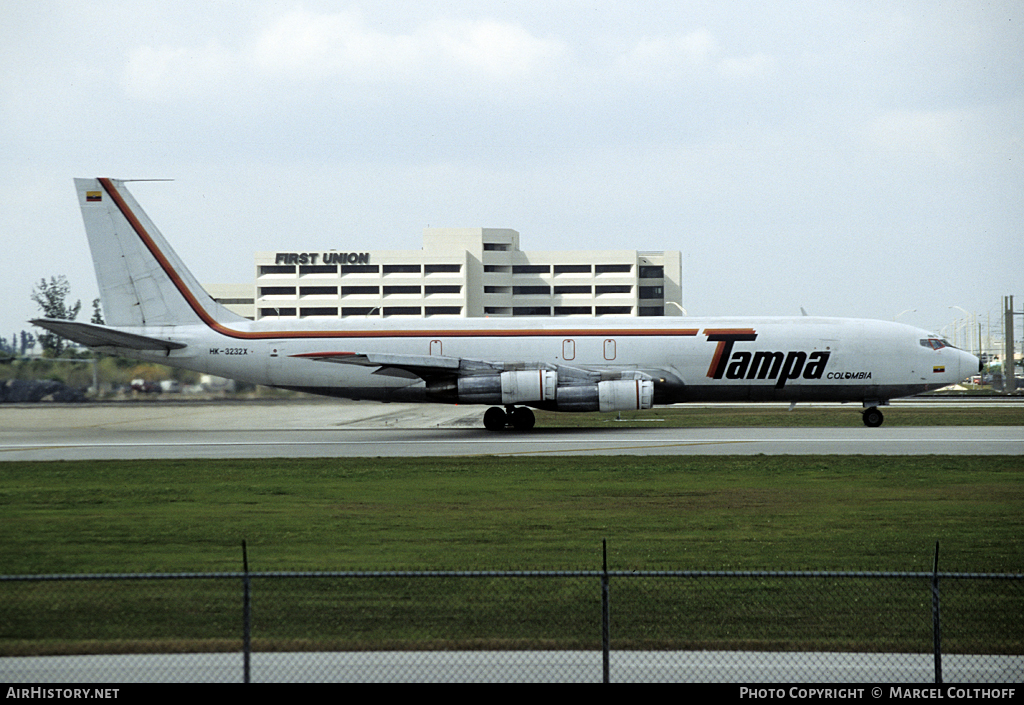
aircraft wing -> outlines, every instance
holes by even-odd
[[[505,363],[466,359],[447,356],[426,356],[386,353],[334,352],[299,353],[295,357],[319,361],[379,368],[381,373],[386,374],[393,371],[408,372],[425,379],[440,376],[457,376],[461,374],[491,374],[509,369]]]
[[[578,367],[561,364],[521,361],[492,361],[444,356],[424,356],[390,353],[353,351],[300,353],[293,356],[311,360],[378,368],[372,373],[413,379],[420,378],[425,382],[425,394],[428,399],[445,402],[511,405],[522,402],[541,407],[557,404],[563,409],[604,410],[650,408],[653,401],[655,384],[662,386],[683,383],[669,371],[655,369]]]
[[[188,347],[184,343],[145,336],[99,325],[59,319],[42,318],[29,321],[34,325],[41,327],[68,339],[91,348],[100,347],[115,347],[136,350],[163,350],[168,351]]]
[[[666,374],[672,375],[663,370],[643,370],[612,368],[605,369],[577,367],[568,365],[523,361],[491,361],[435,355],[427,356],[387,353],[341,352],[297,353],[294,357],[319,361],[379,368],[378,372],[384,374],[409,373],[427,380],[440,377],[453,377],[500,374],[504,372],[545,370],[557,373],[560,384],[578,385],[613,379],[659,379],[663,382]]]

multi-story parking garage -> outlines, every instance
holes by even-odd
[[[429,228],[424,231],[424,249],[403,251],[354,251],[256,252],[256,285],[211,285],[210,292],[231,309],[250,318],[297,318],[369,316],[456,317],[511,316],[660,316],[681,314],[681,252],[632,250],[523,252],[519,248],[519,232],[509,229],[469,228]]]

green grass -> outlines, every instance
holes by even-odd
[[[0,463],[1,561],[6,574],[239,571],[242,539],[248,541],[250,570],[599,570],[602,538],[608,540],[611,570],[805,570],[930,571],[935,541],[940,541],[943,572],[1020,572],[1024,562],[1024,459],[1017,457],[875,457],[837,456],[346,459]],[[480,578],[340,580],[258,578],[253,582],[256,650],[495,648],[597,648],[601,591],[593,578],[505,579]],[[718,648],[924,651],[930,648],[928,580],[845,582],[816,579],[725,579],[712,583],[648,578],[613,582],[614,648]],[[0,654],[216,651],[239,649],[240,587],[237,580],[0,583]],[[965,636],[949,636],[950,649],[1020,653],[1021,635],[1019,597],[994,597],[972,582],[948,599],[952,616],[985,599],[1003,599],[1005,607],[980,609]]]
[[[601,540],[607,538],[612,569],[779,569],[928,570],[935,540],[944,543],[943,569],[963,571],[1016,571],[1024,567],[1024,459],[1017,457],[762,456],[708,457],[617,457],[343,459],[0,463],[1,563],[6,574],[82,572],[218,571],[239,569],[241,541],[248,540],[252,570],[465,569],[592,569],[599,565]]]

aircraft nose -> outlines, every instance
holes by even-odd
[[[962,380],[970,377],[982,371],[982,364],[980,358],[972,354],[965,351],[960,351],[959,359],[960,375]]]

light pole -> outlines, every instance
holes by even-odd
[[[953,310],[953,308],[957,309],[965,314],[964,336],[966,344],[962,346],[968,349],[969,353],[974,351],[969,349],[971,343],[970,338],[970,324],[971,314],[960,306],[955,305],[947,307]],[[956,338],[958,326],[954,324],[954,345],[958,344]]]

